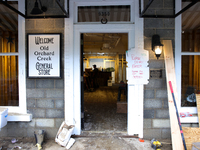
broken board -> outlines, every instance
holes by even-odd
[[[175,71],[174,61],[172,44],[171,40],[163,40],[163,44],[165,64],[166,75],[167,83],[167,85],[168,101],[170,120],[171,132],[172,144],[173,150],[184,150],[184,148],[179,126],[177,117],[176,112],[175,106],[173,100],[172,94],[170,90],[169,83],[169,81],[171,81],[174,93],[175,100],[177,100],[178,99],[177,92],[176,78]]]

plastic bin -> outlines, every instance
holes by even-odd
[[[7,122],[8,110],[7,108],[0,108],[0,128],[2,128],[7,125]]]

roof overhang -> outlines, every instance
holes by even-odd
[[[8,8],[20,15],[26,19],[32,19],[47,18],[69,18],[69,0],[67,0],[67,12],[64,7],[60,2],[60,0],[55,0],[61,10],[62,10],[63,14],[64,15],[45,15],[35,16],[33,15],[31,16],[27,14],[27,0],[25,0],[25,14],[21,12],[15,8],[10,5],[7,1],[8,0],[0,0],[0,4],[2,4],[6,6]]]

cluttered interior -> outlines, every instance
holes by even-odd
[[[82,44],[81,48],[82,52],[82,70],[84,81],[83,79],[82,94],[82,113],[84,113],[84,116],[82,124],[83,131],[114,131],[127,132],[127,90],[126,69],[127,65],[126,58],[126,52],[128,49],[128,33],[85,33],[81,35]]]

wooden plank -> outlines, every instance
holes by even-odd
[[[123,66],[123,60],[124,62],[123,58],[123,54],[122,57],[121,66],[122,64],[121,68],[122,66],[122,82],[123,80],[123,71],[124,73]]]
[[[11,69],[10,71],[11,67],[10,69],[11,65],[10,66],[11,61],[10,60],[11,56],[7,56],[7,64],[9,65],[5,66],[7,69],[7,94],[8,102],[8,106],[12,106],[11,94],[10,90],[11,92]],[[11,42],[7,42],[7,52],[10,53],[11,51],[12,43]],[[8,35],[8,37],[14,38],[12,36],[12,35],[11,31]]]
[[[3,60],[2,64],[3,70],[3,106],[8,106],[8,98],[6,93],[8,93],[7,84],[7,70],[6,66],[8,66],[7,61],[7,56],[3,56]],[[3,52],[6,53],[7,53],[7,41],[6,36],[8,36],[4,34],[3,37]]]
[[[199,123],[200,121],[200,94],[196,94],[196,102],[198,115]],[[200,128],[200,123],[199,126]]]
[[[116,60],[115,63],[116,63],[115,68],[115,82],[119,83],[119,54],[117,54],[115,60]]]
[[[12,88],[11,93],[12,99],[11,97],[12,101],[12,106],[18,106],[19,102],[18,99],[19,101],[18,94],[18,81],[17,77],[18,73],[17,64],[18,64],[17,60],[17,56],[11,56],[11,65],[10,63],[11,69],[11,80],[12,84],[10,85],[12,85],[11,89]],[[12,44],[11,45],[11,52],[15,52],[17,51],[16,48],[15,44],[18,42],[16,42],[17,40],[17,36],[15,36]]]
[[[199,77],[198,73],[199,71],[198,62],[198,56],[196,55],[194,55],[194,72],[193,81],[193,85],[194,87],[198,87],[198,82],[199,84],[198,75]],[[197,39],[197,30],[194,30],[193,34],[194,33],[193,37],[194,35],[194,52],[198,52],[197,43],[198,42]]]
[[[193,57],[191,54],[189,57],[189,85],[193,85]]]
[[[172,44],[171,40],[164,40],[163,43],[164,54],[165,62],[165,66],[167,81],[167,82],[168,102],[170,119],[171,130],[172,146],[174,150],[184,150],[184,148],[179,126],[176,114],[176,111],[169,85],[169,81],[171,81],[174,92],[174,96],[177,101],[178,96],[177,95],[177,89],[175,71],[174,60],[173,53]],[[176,103],[177,105],[177,102]]]
[[[200,142],[200,128],[188,127],[184,127],[182,128],[184,135],[187,148],[187,150],[191,150],[192,148],[192,143],[196,142]]]

